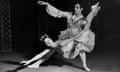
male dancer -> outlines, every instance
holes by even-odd
[[[61,50],[63,51],[63,56],[66,58],[70,59],[70,58],[72,59],[76,57],[78,55],[80,55],[83,65],[83,67],[84,67],[86,71],[90,71],[90,70],[87,66],[86,61],[86,57],[85,52],[91,52],[93,49],[94,45],[94,41],[95,37],[93,32],[91,32],[90,28],[89,30],[91,22],[94,16],[96,15],[100,8],[98,5],[100,3],[96,3],[98,4],[92,6],[92,10],[85,20],[82,20],[83,16],[80,13],[81,9],[78,10],[80,12],[78,12],[80,15],[81,16],[74,15],[72,16],[71,13],[61,11],[55,8],[48,3],[46,2],[40,1],[39,3],[43,5],[47,5],[47,9],[46,7],[48,13],[53,16],[56,17],[67,17],[69,25],[70,25],[70,28],[66,30],[65,31],[65,32],[61,32],[61,35],[60,35],[58,40],[55,42],[53,42],[50,38],[46,38],[45,41],[45,42],[47,45],[48,46],[52,46],[50,47],[56,48],[58,45],[61,46]],[[22,63],[28,64],[33,61],[37,59],[42,57],[49,52],[51,51],[48,49],[47,49],[41,53],[37,55],[31,59],[27,61],[22,61]],[[38,65],[42,63],[44,60],[45,59],[41,60],[40,60],[34,64],[29,66],[30,67],[39,67]],[[71,50],[73,49],[75,41],[78,44],[75,47],[75,51],[74,51],[72,56],[69,54],[71,54]],[[85,25],[85,27],[80,33],[80,25],[83,24]],[[76,4],[76,8],[78,6],[79,9],[79,4]],[[72,17],[72,23],[68,20],[71,20]],[[76,11],[75,13],[77,13],[77,10]],[[69,32],[66,32],[67,30]]]

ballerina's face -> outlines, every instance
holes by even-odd
[[[44,42],[48,45],[46,46],[51,46],[52,40],[49,38],[45,38]]]

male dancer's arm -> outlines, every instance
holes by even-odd
[[[52,16],[57,18],[66,17],[68,20],[72,15],[72,13],[71,12],[63,11],[60,10],[56,8],[52,5],[47,2],[42,1],[38,1],[38,4],[42,5],[46,5],[46,10],[48,14]]]

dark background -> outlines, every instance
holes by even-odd
[[[12,34],[12,45],[13,51],[15,51],[27,53],[36,53],[43,49],[45,48],[41,46],[40,46],[42,42],[39,41],[40,36],[46,33],[52,38],[55,40],[56,40],[60,30],[64,30],[66,26],[65,21],[67,20],[63,19],[56,19],[48,15],[47,14],[44,6],[41,6],[37,5],[37,0],[11,0],[11,16]],[[93,54],[100,53],[116,53],[120,54],[119,52],[120,50],[120,43],[119,45],[120,37],[120,23],[119,19],[120,15],[120,1],[118,0],[101,0],[100,3],[101,9],[100,11],[93,21],[92,27],[93,32],[95,32],[96,36],[96,43],[95,48],[93,52]],[[96,0],[91,0],[91,2],[88,1],[90,0],[45,0],[47,1],[51,4],[55,6],[56,8],[67,11],[73,11],[75,3],[80,2],[80,3],[84,9],[84,14],[85,16],[89,13],[90,9],[90,4],[95,4]]]

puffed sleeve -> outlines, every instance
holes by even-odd
[[[52,16],[55,17],[60,17],[58,18],[63,17],[71,17],[71,13],[69,12],[62,11],[49,4],[48,4],[46,8],[47,13]]]

